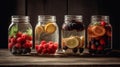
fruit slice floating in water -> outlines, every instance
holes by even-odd
[[[36,33],[39,34],[43,32],[44,31],[43,26],[37,26],[35,30]]]
[[[45,32],[51,34],[55,32],[56,31],[56,27],[53,23],[49,23],[45,25]]]
[[[103,36],[105,33],[106,32],[104,27],[100,26],[93,26],[92,28],[92,32],[97,36]]]
[[[88,34],[89,36],[87,37],[91,37],[94,38],[99,37],[95,35],[92,31],[92,28],[95,26],[91,26],[89,27],[88,28]]]
[[[78,46],[79,44],[79,42],[77,38],[75,37],[71,37],[69,38],[65,41],[65,45],[69,48],[74,48]]]

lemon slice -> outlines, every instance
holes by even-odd
[[[103,36],[105,33],[106,32],[104,27],[100,26],[95,26],[92,28],[92,32],[97,36]]]
[[[55,32],[56,31],[56,27],[53,23],[49,23],[45,25],[45,32],[51,34]]]
[[[43,32],[44,31],[43,26],[36,26],[35,31],[38,35],[39,34]]]
[[[75,37],[71,37],[69,38],[65,41],[65,45],[69,48],[74,48],[78,46],[79,44],[79,42],[77,38]]]

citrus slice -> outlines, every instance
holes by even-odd
[[[92,28],[95,26],[89,26],[88,29],[88,37],[92,38],[90,37],[94,38],[99,37],[95,35],[92,31]]]
[[[49,23],[45,25],[45,32],[51,34],[55,32],[56,31],[56,27],[53,23]]]
[[[43,26],[36,26],[35,31],[38,35],[39,34],[43,32],[44,31]]]
[[[71,37],[65,40],[65,45],[69,48],[74,48],[78,46],[79,44],[79,42],[77,38],[75,37]]]
[[[106,32],[104,27],[100,26],[93,26],[92,29],[93,34],[95,34],[97,36],[103,36],[105,33]]]
[[[81,36],[80,39],[80,43],[79,47],[82,48],[84,45],[85,40],[84,36]]]

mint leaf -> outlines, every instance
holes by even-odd
[[[17,34],[18,30],[18,26],[16,25],[12,26],[12,27],[9,31],[9,36],[15,36]]]

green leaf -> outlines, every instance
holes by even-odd
[[[18,27],[19,26],[16,25],[12,26],[12,27],[9,31],[9,36],[15,36],[18,31]]]
[[[33,29],[29,28],[26,33],[31,36],[32,36],[32,30]]]

